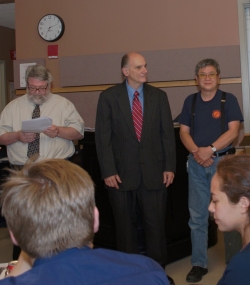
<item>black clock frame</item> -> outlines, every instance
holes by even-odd
[[[39,36],[44,40],[48,42],[53,42],[57,41],[63,36],[65,29],[65,25],[63,20],[59,15],[53,14],[47,14],[45,15],[39,20],[38,25],[37,27]],[[41,36],[39,29],[39,27],[41,20],[45,17],[47,16],[53,16],[57,17],[60,21],[62,26],[62,28],[61,32],[58,37],[52,40],[48,40]]]

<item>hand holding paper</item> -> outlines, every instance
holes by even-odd
[[[40,133],[52,126],[52,119],[47,117],[39,117],[39,118],[28,120],[26,120],[22,121],[22,132],[29,132],[36,133]]]
[[[43,132],[44,134],[51,138],[53,138],[57,136],[59,132],[59,127],[54,125],[53,125],[47,129]]]

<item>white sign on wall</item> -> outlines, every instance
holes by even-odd
[[[25,75],[26,71],[29,66],[33,66],[37,64],[35,63],[22,63],[24,64],[20,64],[20,87],[26,87]]]

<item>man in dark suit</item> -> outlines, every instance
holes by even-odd
[[[165,227],[167,188],[173,181],[176,161],[174,132],[171,113],[166,93],[159,89],[146,84],[147,78],[147,65],[143,56],[134,51],[123,56],[121,64],[122,72],[126,79],[123,83],[112,87],[102,92],[98,102],[96,122],[96,147],[102,175],[108,192],[115,219],[116,229],[117,249],[129,253],[138,253],[137,228],[137,209],[140,209],[145,235],[146,255],[152,258],[165,267],[167,260]],[[170,284],[175,283],[169,276]]]

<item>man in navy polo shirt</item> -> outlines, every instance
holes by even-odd
[[[213,59],[204,59],[197,64],[195,70],[195,76],[200,89],[198,93],[189,95],[186,99],[179,119],[180,125],[180,136],[183,143],[190,153],[188,159],[189,195],[189,208],[190,216],[189,225],[191,230],[192,252],[192,268],[186,277],[187,282],[199,282],[207,272],[207,250],[208,228],[208,206],[210,202],[210,185],[211,179],[216,170],[216,164],[223,155],[234,154],[236,149],[232,147],[232,142],[238,135],[239,128],[243,118],[239,105],[235,96],[229,93],[222,92],[218,87],[220,76],[220,68],[218,63]]]

